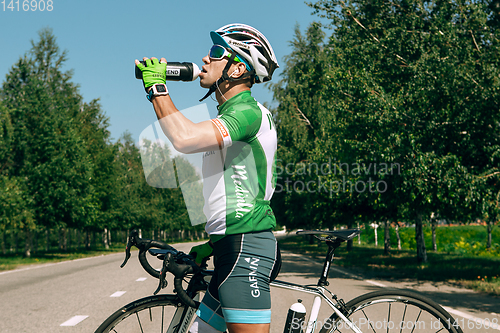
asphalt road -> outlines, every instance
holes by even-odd
[[[92,332],[112,313],[124,305],[136,299],[151,295],[157,286],[157,280],[149,276],[142,268],[137,259],[137,252],[133,252],[132,257],[123,270],[119,267],[124,257],[123,253],[114,254],[53,264],[33,266],[17,270],[0,273],[0,333],[57,333]],[[412,289],[432,299],[445,307],[462,324],[473,322],[473,329],[464,329],[464,332],[500,332],[500,324],[494,328],[488,326],[488,322],[500,322],[500,299],[444,284],[419,283],[412,281],[391,282],[367,279],[346,270],[333,267],[330,276],[330,290],[346,301],[365,293],[387,287]],[[316,284],[323,264],[302,256],[284,252],[282,270],[278,279],[301,284]],[[301,293],[272,288],[273,314],[271,332],[282,333],[288,307],[300,298],[309,311],[314,297]],[[323,304],[318,320],[322,321],[330,315],[327,305]],[[184,243],[173,246],[187,253],[193,244]],[[171,292],[174,285],[170,283],[166,291]]]

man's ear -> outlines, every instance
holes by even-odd
[[[237,65],[236,66],[234,74],[232,76],[235,78],[237,78],[243,75],[246,71],[246,65],[244,63],[240,62],[235,64]]]

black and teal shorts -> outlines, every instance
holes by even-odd
[[[214,243],[214,257],[215,271],[208,288],[197,312],[198,317],[216,329],[222,332],[226,330],[226,323],[241,323],[254,324],[271,323],[271,313],[270,280],[276,276],[280,265],[279,251],[275,237],[271,231],[263,231],[250,233],[229,235]]]

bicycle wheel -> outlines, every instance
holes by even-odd
[[[380,290],[360,296],[350,301],[345,305],[349,312],[345,315],[363,332],[410,332],[414,333],[431,332],[439,332],[462,333],[462,331],[458,324],[449,313],[445,311],[442,307],[433,301],[427,298],[412,292],[404,290]],[[322,327],[320,333],[337,332],[352,332],[353,330],[334,313],[331,317],[326,320]]]
[[[182,304],[177,295],[157,295],[143,298],[132,302],[115,312],[103,322],[94,333],[106,333],[110,332],[117,333],[162,333],[187,332],[190,326],[196,310],[193,308],[187,308]],[[181,323],[181,318],[186,318]]]

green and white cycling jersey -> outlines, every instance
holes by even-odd
[[[269,201],[273,195],[276,184],[275,164],[277,145],[277,135],[271,113],[251,96],[250,91],[244,91],[233,97],[220,106],[218,118],[212,119],[223,139],[221,150],[205,152],[203,158],[203,193],[205,202],[203,211],[207,219],[206,231],[214,242],[225,235],[267,230],[274,227],[276,223]]]

